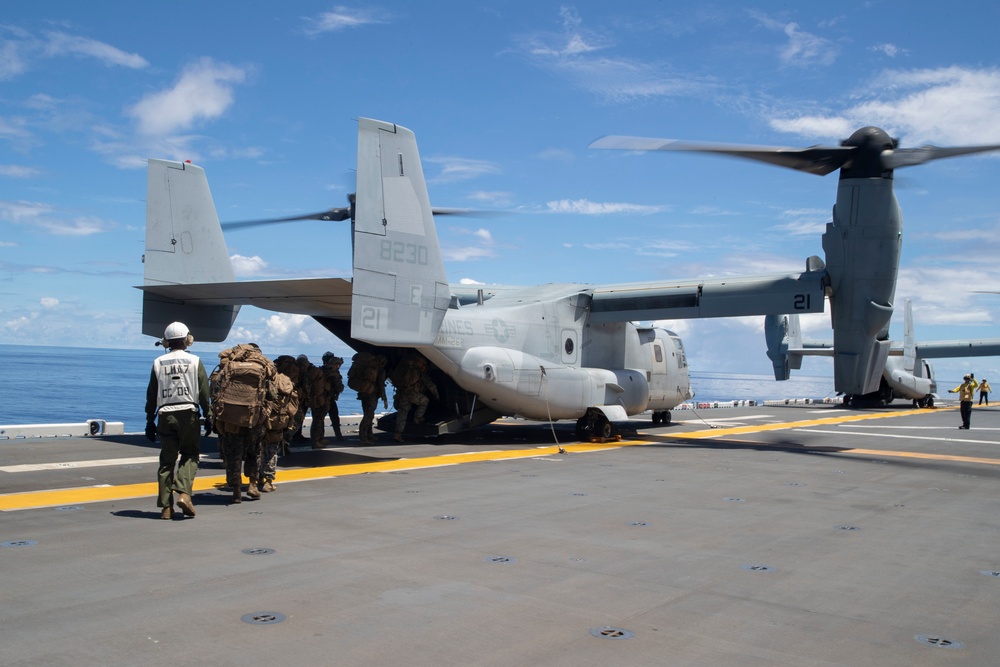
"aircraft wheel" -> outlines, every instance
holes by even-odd
[[[672,420],[672,413],[669,411],[664,411],[661,413],[662,417],[662,421],[664,425],[670,424]]]
[[[652,424],[657,425],[661,423],[662,419],[662,412],[654,411],[652,413]]]
[[[607,438],[611,437],[613,430],[613,426],[606,416],[599,411],[589,411],[589,412],[578,420],[576,426],[576,434],[578,439],[586,441],[595,436]]]

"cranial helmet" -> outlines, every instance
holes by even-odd
[[[166,327],[164,334],[164,339],[169,340],[181,339],[186,338],[189,334],[189,330],[187,326],[180,322],[173,322]]]

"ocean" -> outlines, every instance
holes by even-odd
[[[9,345],[0,345],[0,426],[20,424],[79,423],[92,419],[123,422],[127,433],[142,432],[145,425],[145,393],[153,360],[162,352],[162,348],[138,349],[105,349]],[[691,372],[691,384],[696,393],[694,403],[737,400],[775,400],[789,398],[820,399],[834,395],[832,377],[793,376],[790,380],[778,383],[768,375],[716,373]],[[347,388],[338,402],[341,415],[361,414],[361,408],[355,393]],[[200,355],[207,371],[211,372],[218,360],[215,353]],[[342,370],[346,378],[346,365]]]

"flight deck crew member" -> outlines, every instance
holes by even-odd
[[[948,391],[951,393],[959,393],[961,418],[963,422],[959,429],[970,429],[971,414],[974,394],[978,384],[975,380],[973,374],[969,374],[963,377],[963,383],[954,389]]]
[[[203,365],[198,357],[186,351],[194,340],[186,325],[180,322],[173,322],[167,326],[161,344],[170,351],[154,360],[147,389],[145,410],[147,418],[145,436],[154,443],[158,435],[161,445],[157,475],[158,485],[157,507],[162,508],[161,519],[173,519],[173,493],[178,493],[177,504],[186,516],[195,516],[195,510],[191,496],[193,483],[198,467],[200,451],[200,431],[199,408],[205,417],[206,436],[211,432],[211,420],[209,382]]]
[[[982,382],[979,385],[979,392],[980,394],[979,405],[981,405],[985,402],[987,406],[989,405],[988,396],[991,390],[991,388],[987,380],[984,378]]]

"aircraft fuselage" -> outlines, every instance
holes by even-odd
[[[566,292],[561,296],[543,299],[524,293],[504,304],[498,296],[483,304],[448,310],[433,346],[418,349],[465,390],[477,395],[480,401],[500,413],[535,419],[579,419],[593,406],[619,406],[630,416],[647,410],[666,411],[691,397],[690,381],[682,343],[676,335],[664,329],[638,327],[630,323],[589,324],[586,307],[587,296],[578,293],[578,288],[560,291],[560,286],[546,286],[546,290]]]

